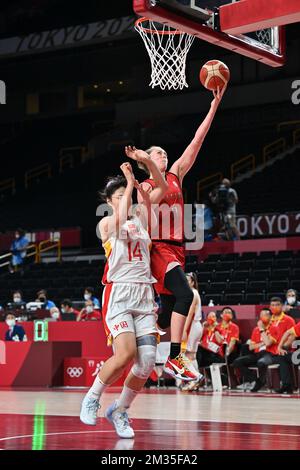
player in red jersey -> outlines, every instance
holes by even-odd
[[[183,332],[186,319],[193,299],[193,295],[184,273],[185,258],[183,221],[184,217],[184,203],[182,191],[183,178],[193,166],[205,138],[209,130],[226,88],[225,86],[221,91],[214,92],[214,97],[208,114],[197,130],[193,139],[179,159],[174,162],[169,171],[167,171],[168,163],[168,157],[166,152],[162,147],[153,146],[145,152],[134,147],[125,147],[126,156],[135,160],[144,167],[143,163],[148,157],[156,163],[168,184],[168,190],[163,200],[159,202],[157,195],[157,190],[151,174],[143,183],[143,189],[149,193],[151,203],[166,207],[174,208],[177,212],[174,216],[175,222],[171,223],[169,233],[166,234],[162,221],[165,220],[163,210],[159,219],[159,233],[152,237],[151,267],[153,275],[157,280],[155,287],[156,292],[160,295],[162,306],[162,312],[159,316],[158,325],[162,328],[166,328],[171,325],[171,344],[170,355],[165,365],[165,371],[171,375],[182,380],[195,380],[195,375],[189,369],[188,364],[180,352]]]

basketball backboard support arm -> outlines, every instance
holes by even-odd
[[[300,22],[300,4],[299,0],[244,0],[226,5],[220,7],[220,26],[222,31],[228,34],[242,34],[247,33],[261,29],[270,28],[276,26],[286,25],[292,23]]]
[[[137,15],[146,17],[157,22],[167,24],[195,36],[200,39],[221,47],[251,58],[273,67],[279,67],[284,65],[285,61],[285,31],[283,27],[279,27],[276,31],[278,36],[277,38],[278,46],[276,52],[267,46],[253,44],[252,42],[243,36],[233,36],[217,30],[207,24],[199,19],[183,15],[182,12],[165,8],[159,0],[133,0],[133,7]],[[210,16],[217,19],[218,13]]]

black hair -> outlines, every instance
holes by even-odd
[[[25,234],[26,233],[25,230],[19,227],[19,229],[18,227],[15,231],[15,234],[17,231],[20,235],[20,237],[23,237]]]
[[[99,199],[106,202],[109,199],[111,199],[111,197],[115,191],[122,187],[126,187],[127,186],[127,182],[124,176],[120,175],[116,175],[118,176],[112,176],[107,178],[107,181],[105,186],[102,190],[98,192]]]
[[[261,309],[261,313],[263,311],[268,311],[268,312],[271,316],[272,314],[271,310],[267,307],[265,307]]]
[[[221,310],[221,314],[227,309],[229,309],[231,311],[233,320],[236,320],[237,316],[236,317],[236,313],[230,306],[226,306]]]
[[[20,290],[14,290],[13,293],[13,295],[17,294],[17,293],[21,295],[22,298],[22,291]]]
[[[37,297],[41,297],[39,296],[44,295],[47,299],[47,291],[44,289],[42,289],[37,292]]]
[[[270,301],[271,302],[281,302],[279,303],[283,304],[283,302],[281,298],[276,296],[275,296],[271,298]]]
[[[194,284],[194,286],[193,286],[197,291],[198,289],[198,281],[197,276],[195,272],[190,272],[185,275],[189,276],[191,278]]]
[[[14,317],[15,319],[16,317],[16,315],[14,313],[8,312],[5,316],[6,319],[9,315]]]
[[[94,288],[92,287],[87,287],[86,286],[85,291],[87,291],[93,295],[94,295]]]
[[[70,307],[68,308],[72,308],[72,301],[69,299],[65,299],[61,301],[61,305],[64,305]]]

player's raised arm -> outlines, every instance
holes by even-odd
[[[125,191],[120,201],[119,208],[117,216],[117,222],[120,227],[127,221],[130,207],[132,206],[132,193],[134,188],[135,180],[132,169],[130,163],[126,162],[120,166],[123,173],[125,178],[126,178],[127,184]]]
[[[170,172],[176,174],[181,181],[191,168],[195,161],[203,143],[206,136],[210,128],[216,113],[226,89],[225,85],[221,91],[213,92],[214,96],[210,109],[206,117],[197,130],[193,139],[185,150],[180,158],[176,161],[175,161],[170,170]]]
[[[150,194],[150,204],[158,204],[162,200],[168,189],[168,185],[162,174],[156,164],[145,151],[137,149],[134,147],[129,146],[125,148],[125,152],[128,157],[146,166],[155,184],[155,188],[152,190],[151,186],[146,184],[141,187]],[[141,195],[138,191],[138,202],[142,202]],[[149,189],[149,191],[146,190]]]

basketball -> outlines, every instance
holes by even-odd
[[[227,84],[230,78],[230,71],[226,64],[218,60],[210,60],[201,68],[200,75],[200,80],[203,86],[209,90],[214,91],[212,90],[217,90],[218,86],[221,89]]]

